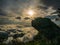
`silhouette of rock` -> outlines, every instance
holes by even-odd
[[[56,38],[56,36],[60,36],[60,28],[54,23],[49,19],[47,18],[41,18],[39,17],[34,20],[32,20],[32,26],[40,32],[40,34],[47,38],[47,39],[51,40]]]

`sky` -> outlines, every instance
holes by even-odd
[[[51,0],[52,1],[48,0],[46,1],[46,0],[0,0],[0,25],[2,22],[3,24],[7,24],[8,23],[9,24],[9,23],[12,24],[12,23],[15,24],[16,23],[16,24],[20,24],[21,26],[22,24],[26,26],[28,26],[28,25],[31,26],[31,19],[35,17],[44,17],[52,14],[50,14],[56,11],[56,6],[58,9],[59,5],[56,5],[59,4],[59,0],[58,1],[57,0]],[[26,13],[28,13],[29,10],[31,10],[34,11],[35,14],[33,16],[28,15]],[[21,19],[17,19],[17,17],[21,17]],[[48,3],[50,3],[48,4]],[[57,1],[57,2],[56,2]],[[54,3],[54,4],[53,3]],[[53,5],[52,4],[53,4]],[[27,19],[26,19],[27,18]]]
[[[55,9],[60,8],[60,0],[40,0],[40,2],[42,2],[45,6],[50,7],[51,6]]]
[[[35,35],[37,35],[37,33],[38,31],[31,27],[31,21],[29,17],[27,21],[26,19],[28,18],[24,16],[28,16],[25,14],[24,15],[24,10],[27,10],[27,12],[30,7],[35,8],[38,2],[39,1],[33,0],[0,0],[0,28],[1,28],[0,32],[4,33],[7,32],[9,31],[10,33],[11,34],[8,33],[8,35],[13,35],[17,34],[18,32],[18,34],[23,33],[24,33],[24,36],[22,37],[18,37],[18,39],[17,37],[18,41],[23,41],[23,42],[27,40],[27,41],[28,41],[32,40]],[[10,37],[8,36],[7,42],[6,40],[5,43],[8,43],[13,40],[13,36]],[[15,17],[20,17],[24,19],[19,19],[18,19]],[[14,31],[16,30],[15,34],[13,31],[12,29],[16,29]],[[18,30],[22,31],[22,32],[16,31]],[[12,31],[10,31],[8,30],[12,30]],[[29,36],[30,34],[30,38]],[[23,14],[22,15],[22,13],[23,13]],[[26,18],[24,18],[24,17],[25,17]],[[4,31],[3,32],[3,30],[4,30]],[[31,32],[31,30],[32,30],[32,31]],[[28,34],[28,32],[29,32],[29,33]],[[3,36],[3,35],[2,34],[2,36]],[[28,38],[29,39],[27,39],[27,38]]]
[[[0,0],[0,15],[8,15],[8,16],[11,16],[14,15],[15,17],[16,15],[20,15],[21,17],[23,10],[31,7],[36,9],[39,7],[39,10],[36,11],[39,12],[40,15],[40,9],[42,13],[41,7],[42,9],[46,9],[49,12],[47,9],[49,9],[50,7],[53,7],[50,9],[55,8],[55,9],[60,6],[58,5],[60,1],[58,0],[58,1],[57,0],[47,0],[47,1],[46,0]],[[44,12],[43,13],[45,14],[46,13],[46,11]],[[43,11],[45,11],[43,10]],[[57,1],[57,2],[56,1]],[[53,3],[54,3],[54,4]],[[53,4],[53,5],[52,4]],[[51,11],[50,12],[51,12]]]
[[[11,20],[14,21],[13,24],[15,22],[19,23],[19,22],[25,22],[24,20],[28,17],[31,18],[31,16],[28,15],[26,13],[28,13],[28,10],[30,9],[36,13],[32,17],[32,18],[34,18],[34,16],[36,17],[44,17],[52,14],[50,14],[54,12],[57,11],[58,8],[60,7],[59,3],[60,4],[60,1],[59,0],[47,0],[47,1],[46,0],[0,0],[0,18],[4,18],[4,19],[2,19],[3,21],[5,18],[8,18],[8,20]],[[17,20],[16,17],[20,17],[23,18],[21,21],[20,19]],[[11,21],[7,21],[6,19],[5,22],[9,23],[8,22],[11,22]],[[30,23],[30,20],[27,20],[26,22],[28,21],[29,23],[28,24]],[[1,19],[0,19],[1,20]],[[20,21],[19,21],[20,20]],[[27,23],[26,23],[27,24]]]
[[[11,15],[14,14],[20,15],[23,9],[29,7],[30,6],[34,6],[36,4],[36,0],[0,0],[0,7],[1,11],[0,12],[5,13],[7,15],[9,15],[11,12]]]
[[[36,33],[34,32],[33,35],[31,34],[32,33],[31,30],[35,30],[35,31],[38,31],[33,28],[31,28],[31,20],[32,20],[32,18],[34,18],[34,15],[35,17],[44,17],[52,14],[51,13],[53,13],[53,12],[57,11],[58,8],[60,8],[60,5],[59,4],[60,4],[60,0],[0,0],[0,28],[5,29],[5,31],[2,32],[5,32],[7,30],[8,31],[10,29],[11,30],[11,29],[14,29],[17,30],[17,27],[19,30],[22,30],[20,29],[22,27],[22,28],[26,32],[26,36],[25,37],[28,36],[30,34],[32,36],[31,38],[28,37],[29,39],[32,39],[34,35],[35,36],[34,34]],[[29,9],[35,12],[35,14],[32,16],[30,15],[25,14],[29,11]],[[31,32],[27,34],[28,31],[27,30],[29,30]],[[2,26],[2,24],[4,25]],[[5,24],[7,24],[6,26]],[[9,26],[8,24],[10,24]],[[29,16],[27,17],[27,16]],[[21,18],[23,18],[21,19]],[[26,27],[28,27],[26,28]],[[18,18],[18,19],[17,19]],[[26,32],[27,31],[27,32]],[[18,32],[19,33],[19,32]],[[13,33],[14,34],[14,33]],[[11,39],[11,38],[10,39]],[[24,38],[23,39],[24,39]]]

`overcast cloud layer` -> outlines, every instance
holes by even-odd
[[[11,14],[10,15],[14,14],[17,15],[21,15],[22,10],[25,8],[29,7],[31,4],[31,6],[35,5],[36,1],[37,0],[0,0],[0,15],[7,15]],[[6,13],[7,13],[8,14],[6,14]]]
[[[2,16],[7,15],[16,15],[14,16],[19,15],[23,15],[21,14],[23,9],[28,7],[31,6],[33,7],[37,5],[37,7],[39,3],[40,3],[40,6],[43,6],[39,8],[48,9],[49,7],[53,7],[55,9],[60,8],[60,4],[59,6],[60,2],[60,0],[40,0],[41,1],[39,2],[39,0],[4,0],[0,0],[0,15],[4,15]]]

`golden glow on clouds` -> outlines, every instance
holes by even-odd
[[[24,17],[34,18],[37,14],[38,11],[37,11],[36,7],[31,6],[29,7],[28,7],[24,9],[23,8],[22,15]]]
[[[30,16],[33,16],[34,15],[34,11],[32,10],[28,10],[27,14]]]

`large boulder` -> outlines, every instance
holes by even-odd
[[[60,36],[60,28],[54,23],[49,19],[47,18],[39,18],[41,17],[37,18],[34,20],[32,20],[32,26],[39,31],[41,35],[45,35],[43,36],[50,40],[56,38],[56,36]]]

